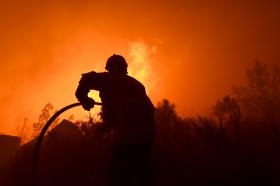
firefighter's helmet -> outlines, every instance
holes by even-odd
[[[127,66],[128,66],[126,61],[124,57],[120,55],[113,54],[111,57],[109,57],[106,63],[106,65],[105,69],[109,71],[109,72],[113,72],[114,74],[114,72],[123,74],[127,74]]]

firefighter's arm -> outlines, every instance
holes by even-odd
[[[92,108],[93,108],[95,103],[93,99],[89,97],[88,96],[89,91],[92,89],[93,89],[95,82],[95,77],[97,73],[95,72],[91,72],[89,73],[83,74],[81,79],[79,82],[78,88],[77,89],[75,95],[78,100],[82,105],[84,109],[88,111]]]

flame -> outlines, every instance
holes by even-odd
[[[156,46],[154,46],[150,47],[145,44],[142,42],[136,42],[131,44],[129,51],[129,64],[128,71],[129,75],[130,75],[138,80],[145,85],[148,94],[155,85],[157,81],[157,79],[152,69],[152,59],[153,55],[157,52],[157,50]]]

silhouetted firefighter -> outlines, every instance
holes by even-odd
[[[154,107],[148,96],[146,94],[144,86],[137,80],[127,75],[127,65],[126,60],[121,55],[114,55],[108,58],[105,69],[109,72],[95,73],[97,72],[91,72],[83,74],[76,92],[76,96],[81,103],[84,109],[89,111],[94,105],[94,100],[88,97],[88,93],[91,89],[99,91],[103,106],[102,108],[104,124],[111,128],[113,136],[112,139],[112,158],[110,163],[109,176],[109,185],[116,185],[121,186],[132,185],[136,182],[146,186],[151,185],[151,180],[150,176],[149,163],[151,149],[155,136]]]

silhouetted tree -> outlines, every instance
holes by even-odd
[[[165,99],[162,100],[162,101],[157,104],[155,116],[157,121],[157,123],[165,123],[171,125],[175,123],[177,119],[179,119],[175,109],[175,104],[169,102],[169,100]]]
[[[221,100],[218,100],[215,105],[213,109],[213,114],[218,120],[220,124],[226,124],[224,123],[232,124],[236,125],[240,123],[241,112],[240,111],[240,107],[236,99],[228,95]]]
[[[55,113],[53,105],[50,103],[49,103],[45,105],[43,109],[42,109],[37,122],[33,123],[33,136],[36,137],[39,133],[48,120],[52,115],[54,113]],[[57,119],[53,122],[51,129],[52,128],[59,122],[59,118]]]
[[[29,141],[30,140],[29,137],[30,137],[28,133],[29,132],[27,126],[28,119],[26,118],[24,118],[24,121],[22,126],[18,128],[18,132],[17,136],[19,136],[21,140],[21,144],[23,144]]]
[[[260,121],[267,121],[274,122],[279,119],[280,105],[280,70],[278,65],[271,66],[267,66],[267,65],[257,60],[252,68],[248,68],[246,71],[246,86],[234,87],[233,90],[235,95],[241,105],[242,113],[244,113],[247,118],[253,119],[257,119]]]

